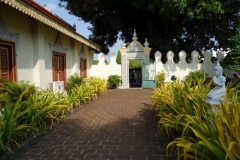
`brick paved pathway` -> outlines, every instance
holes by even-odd
[[[156,129],[156,123],[153,112],[148,109],[151,102],[150,97],[153,90],[145,89],[117,89],[115,90],[108,90],[95,100],[83,106],[70,116],[66,117],[65,121],[52,130],[46,136],[39,140],[38,140],[36,144],[29,147],[15,158],[19,160],[38,160],[54,160],[99,160],[97,159],[106,160],[158,160],[177,159],[175,158],[167,158],[166,155],[165,149],[168,139],[165,134],[161,135],[158,135]]]

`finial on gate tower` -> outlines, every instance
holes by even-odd
[[[126,44],[124,39],[123,41],[122,46],[122,48],[126,48]]]
[[[147,39],[146,37],[144,45],[146,49],[147,47],[148,49],[149,43],[147,41]]]
[[[135,42],[137,39],[137,38],[136,35],[137,37],[136,31],[134,28],[133,38],[132,38]]]

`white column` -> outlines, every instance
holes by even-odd
[[[91,74],[91,70],[93,63],[93,56],[95,51],[93,49],[89,49],[89,53],[87,55],[87,77],[92,77],[93,74]]]
[[[77,41],[75,40],[74,39],[72,43],[73,43],[72,47],[73,53],[72,59],[73,57],[72,62],[73,62],[72,75],[75,73],[80,74],[79,67],[80,69],[79,65],[80,63],[80,59],[78,55],[77,44],[76,45]]]
[[[127,52],[127,48],[122,48],[120,49],[121,55],[121,60],[122,58],[121,63],[121,69],[122,85],[118,87],[124,89],[126,88],[129,88],[128,80],[129,82],[128,78],[127,73],[128,75],[128,67]]]
[[[44,89],[48,88],[47,87],[47,83],[45,80],[45,58],[44,41],[44,37],[42,33],[41,34],[40,22],[35,21],[33,24],[33,37],[34,55],[34,61],[35,65],[34,70],[34,77],[35,85],[40,87]]]

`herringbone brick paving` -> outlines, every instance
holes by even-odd
[[[158,160],[177,159],[175,158],[167,158],[165,149],[168,142],[168,138],[164,133],[160,135],[157,133],[156,126],[156,121],[153,112],[149,110],[149,108],[151,101],[150,97],[153,90],[147,89],[116,89],[114,90],[108,90],[96,99],[81,107],[70,116],[66,117],[65,121],[54,128],[44,137],[36,142],[36,144],[29,147],[14,159],[20,160],[99,160]]]

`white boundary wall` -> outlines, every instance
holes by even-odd
[[[102,53],[101,52],[98,56],[99,63],[96,65],[92,65],[90,69],[90,77],[98,77],[107,79],[109,75],[118,74],[116,75],[121,75],[121,65],[120,65],[116,63],[116,59],[117,55],[115,53],[111,53],[109,57],[110,57],[110,61],[109,64],[107,64],[103,61],[105,61],[105,55]]]
[[[179,52],[179,59],[180,59],[178,63],[174,63],[173,59],[174,53],[170,51],[167,54],[167,63],[165,64],[164,65],[161,61],[162,54],[158,50],[155,54],[156,68],[156,74],[162,72],[168,73],[168,67],[170,70],[171,75],[175,75],[179,79],[184,80],[185,77],[192,71],[201,70],[207,73],[209,78],[214,76],[213,72],[214,70],[215,63],[212,63],[211,60],[212,55],[210,51],[206,51],[204,54],[204,59],[203,63],[199,63],[199,53],[195,51],[191,52],[192,59],[191,63],[187,63],[185,59],[186,59],[186,53],[183,51]],[[97,77],[106,78],[106,80],[108,76],[112,74],[116,74],[121,75],[121,65],[120,65],[116,63],[116,59],[117,55],[113,53],[110,54],[110,62],[109,64],[105,64],[104,59],[105,61],[105,56],[102,52],[98,55],[99,63],[96,65],[92,65],[90,69],[91,75],[89,76],[93,77]],[[227,78],[233,78],[233,74],[238,72],[225,69],[223,69],[223,73],[227,74]],[[217,58],[220,62],[224,57],[224,53],[222,52],[218,52],[217,54]]]

